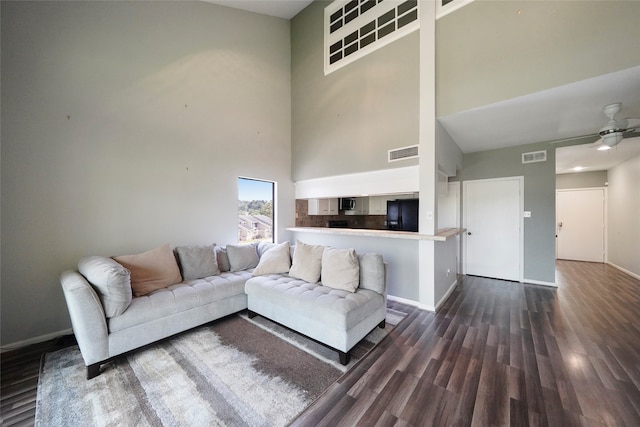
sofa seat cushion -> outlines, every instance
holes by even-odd
[[[228,272],[213,276],[182,282],[153,292],[144,296],[134,298],[126,311],[119,316],[113,317],[109,320],[108,326],[111,333],[123,330],[133,326],[145,323],[177,313],[205,305],[244,293],[244,285],[247,279],[251,277],[251,270],[232,273]]]
[[[268,275],[264,276],[253,277],[246,282],[245,291],[251,298],[263,304],[285,308],[293,317],[302,316],[312,316],[315,320],[324,324],[328,328],[343,330],[347,330],[355,326],[385,304],[383,295],[367,289],[359,289],[354,293],[324,286],[319,283],[310,283],[284,275]]]

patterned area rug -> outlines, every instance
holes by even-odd
[[[345,369],[338,363],[333,351],[259,316],[250,320],[244,315],[233,315],[137,351],[104,365],[102,374],[91,380],[86,380],[86,370],[77,345],[45,355],[39,379],[36,407],[36,425],[95,426],[194,426],[198,425],[247,426],[282,426],[288,424],[331,384],[339,378]],[[377,328],[353,350],[351,366],[388,333],[404,315],[388,309],[386,330]]]

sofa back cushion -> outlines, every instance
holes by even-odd
[[[129,306],[132,300],[131,275],[129,271],[122,265],[110,258],[101,256],[89,256],[80,259],[78,263],[78,271],[91,283],[98,294],[101,301],[107,318],[110,318],[122,314]]]
[[[258,265],[253,272],[253,276],[256,276],[270,274],[275,274],[288,273],[291,265],[289,242],[287,241],[279,244],[272,244],[265,252],[261,254]]]
[[[175,248],[180,264],[182,276],[184,280],[190,280],[199,279],[219,274],[220,272],[218,265],[214,244],[209,246],[180,246]]]
[[[360,275],[360,266],[358,258],[354,249],[337,249],[328,247],[324,249],[322,260],[322,269],[321,273],[322,281],[322,285],[351,292],[355,292],[359,285]]]
[[[259,260],[256,245],[251,244],[229,245],[225,246],[230,265],[230,271],[233,272],[255,268],[258,264]]]
[[[367,253],[358,255],[360,266],[360,281],[359,288],[368,289],[384,295],[386,291],[386,270],[382,255],[377,253]]]
[[[136,297],[142,296],[150,293],[158,289],[165,288],[173,284],[180,283],[182,279],[176,259],[169,244],[167,244],[140,254],[118,256],[113,258],[131,272],[131,285],[133,293]]]
[[[309,245],[297,240],[293,254],[291,268],[289,272],[289,276],[303,280],[310,283],[316,283],[320,281],[322,262],[322,258],[325,247],[320,245]]]

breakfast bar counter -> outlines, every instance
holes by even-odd
[[[438,230],[435,235],[422,234],[415,232],[387,230],[365,229],[341,228],[309,227],[291,227],[286,229],[287,231],[300,232],[305,232],[336,235],[349,236],[375,237],[380,238],[402,239],[417,240],[444,241],[448,239],[463,233],[466,230],[462,228],[445,228]]]

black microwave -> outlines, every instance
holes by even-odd
[[[346,211],[355,210],[356,208],[356,202],[355,198],[340,198],[339,201],[339,210],[342,211]]]

